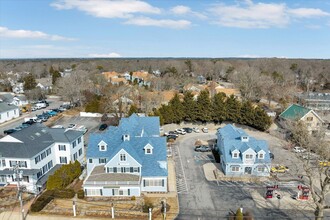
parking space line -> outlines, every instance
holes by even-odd
[[[180,149],[176,146],[175,146],[177,150],[179,158],[182,171],[183,175],[184,182],[186,189],[187,193],[188,192],[188,188],[186,180],[186,178],[182,162],[180,153]]]

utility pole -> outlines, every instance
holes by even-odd
[[[26,219],[25,218],[24,210],[23,205],[22,190],[20,185],[20,181],[22,178],[23,172],[19,170],[19,168],[18,161],[16,165],[14,168],[14,178],[17,182],[18,193],[18,197],[20,202],[20,211],[22,216],[22,220]]]

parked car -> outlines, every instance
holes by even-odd
[[[288,167],[283,165],[279,165],[279,166],[272,167],[271,170],[272,173],[284,173],[290,170],[289,169]]]
[[[101,131],[105,130],[108,126],[107,124],[101,124],[99,127],[100,132]]]
[[[172,135],[178,137],[179,136],[176,131],[171,131],[167,132],[163,135],[167,136]]]
[[[211,148],[209,146],[203,145],[199,145],[201,146],[196,146],[195,149],[195,151],[200,152],[207,152],[211,151]]]
[[[75,129],[78,131],[83,131],[83,135],[84,134],[89,130],[84,126],[79,126],[79,127]]]
[[[299,147],[294,147],[293,150],[295,153],[302,153],[307,151],[303,148]]]
[[[330,161],[319,161],[319,165],[322,166],[326,167],[330,166]]]
[[[39,109],[35,107],[33,105],[31,108],[31,111],[35,111]]]
[[[185,135],[186,133],[186,131],[185,130],[180,128],[181,129],[177,129],[174,131],[178,134],[180,134]]]
[[[52,117],[58,114],[57,113],[57,112],[51,110],[49,111],[48,111],[45,113]]]
[[[69,123],[68,128],[74,128],[78,125],[74,124],[70,124]]]
[[[28,126],[32,125],[26,122],[23,122],[20,126],[20,127],[25,128],[30,127]]]
[[[208,128],[204,127],[203,129],[202,127],[202,130],[204,133],[208,133]]]
[[[167,135],[167,141],[172,140],[176,140],[177,136],[175,135]]]
[[[188,127],[186,127],[182,129],[187,133],[192,133],[193,129]]]
[[[200,131],[198,127],[194,127],[193,130],[195,133],[199,133]]]
[[[4,134],[7,135],[15,132],[18,130],[12,129],[6,129],[8,130],[4,130]]]

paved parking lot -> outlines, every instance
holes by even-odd
[[[213,162],[214,159],[211,152],[194,152],[194,145],[197,139],[207,140],[215,139],[215,130],[210,130],[210,133],[193,133],[184,135],[179,137],[175,144],[173,156],[176,164],[177,180],[177,186],[179,198],[180,209],[180,213],[177,219],[225,219],[230,210],[235,211],[241,206],[252,211],[256,219],[313,219],[313,213],[309,204],[299,201],[294,200],[289,196],[296,194],[297,184],[300,184],[292,177],[296,174],[288,175],[288,179],[292,179],[291,181],[281,182],[276,182],[281,189],[282,200],[276,198],[267,200],[264,198],[266,191],[266,186],[275,183],[270,181],[262,183],[249,183],[230,181],[207,181],[202,167],[206,163]],[[271,150],[275,152],[275,156],[280,152],[283,157],[279,156],[275,163],[291,162],[292,156],[285,152],[281,152],[283,149],[280,142],[273,141],[277,139],[272,139],[270,144],[272,145]],[[281,150],[276,148],[281,146]]]
[[[47,100],[49,103],[49,107],[35,111],[28,113],[22,113],[22,115],[18,118],[1,124],[0,127],[0,136],[4,136],[3,130],[11,129],[17,127],[23,123],[24,122],[24,118],[29,117],[33,117],[37,115],[44,113],[42,112],[44,111],[55,108],[59,108],[60,106],[63,102],[58,99],[47,99]]]

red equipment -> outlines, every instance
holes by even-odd
[[[309,198],[309,194],[310,188],[306,186],[298,185],[298,191],[299,189],[298,195],[298,199],[304,200],[308,200]]]
[[[267,188],[266,197],[266,199],[271,198],[273,198],[274,194],[274,190],[278,189],[278,185],[273,185],[275,186],[269,186],[265,187]]]

